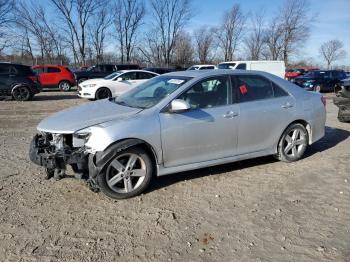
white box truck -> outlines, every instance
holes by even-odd
[[[220,63],[218,66],[218,69],[233,69],[250,70],[254,70],[267,72],[273,74],[282,78],[284,78],[285,74],[285,66],[284,61],[277,61],[264,60],[260,61],[233,61]]]

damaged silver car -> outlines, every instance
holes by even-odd
[[[144,192],[150,183],[152,177],[181,172],[266,155],[273,155],[280,160],[289,162],[300,160],[308,146],[324,136],[326,115],[325,110],[325,100],[320,94],[306,91],[285,80],[267,73],[255,71],[227,70],[196,71],[174,72],[153,78],[121,96],[86,104],[59,112],[43,120],[38,126],[38,134],[34,137],[30,147],[30,157],[33,162],[46,168],[48,177],[62,178],[69,164],[80,177],[85,178],[93,191],[101,191],[110,197],[119,199],[131,197]]]

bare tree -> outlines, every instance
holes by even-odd
[[[12,0],[0,0],[0,51],[1,53],[4,48],[8,47],[9,41],[7,38],[7,30],[12,19],[11,17],[14,6],[14,1]]]
[[[98,0],[100,1],[92,0],[50,0],[52,4],[56,7],[58,13],[61,17],[67,28],[71,46],[74,54],[78,63],[85,64],[88,39],[87,29],[89,20],[92,18],[95,11],[99,9],[99,7],[105,4],[107,2],[104,0]]]
[[[105,43],[107,35],[108,30],[111,24],[113,19],[108,8],[108,6],[102,6],[95,15],[94,13],[90,26],[89,24],[89,29],[91,41],[93,46],[96,57],[96,63],[99,63],[103,61]]]
[[[265,31],[264,41],[267,45],[267,49],[262,51],[262,56],[267,59],[277,60],[281,58],[282,57],[283,47],[283,29],[280,23],[279,22],[279,18],[273,18],[269,24],[268,25],[266,30]]]
[[[219,43],[224,53],[224,57],[225,61],[233,60],[235,51],[236,51],[239,43],[243,35],[243,28],[245,24],[245,18],[239,4],[235,4],[231,9],[225,12],[222,24],[219,28],[218,32]]]
[[[327,64],[327,68],[329,69],[330,68],[332,63],[346,56],[346,51],[342,49],[344,45],[343,44],[341,41],[334,39],[336,40],[331,40],[322,44],[319,51],[322,56],[325,60]]]
[[[250,34],[246,37],[245,42],[246,48],[248,52],[248,55],[249,59],[254,60],[258,60],[261,58],[265,42],[264,20],[264,16],[263,12],[256,14],[252,16],[251,20],[252,30]]]
[[[178,35],[190,18],[191,12],[190,4],[190,0],[151,0],[151,7],[153,18],[154,16],[153,29],[158,33],[157,40],[159,41],[162,52],[163,59],[163,63],[168,66],[170,65],[173,51],[175,46],[175,42]]]
[[[129,62],[131,61],[131,56],[135,43],[137,32],[142,24],[145,13],[145,8],[143,0],[117,0],[116,7],[115,21],[115,25],[117,33],[117,37],[119,44],[121,55],[121,61],[124,62],[124,61]]]
[[[208,63],[211,59],[211,53],[213,48],[214,40],[214,34],[213,29],[211,29],[206,26],[202,26],[194,32],[195,50],[197,56],[200,62],[200,63],[204,64]]]
[[[180,66],[184,68],[188,67],[192,62],[193,58],[193,50],[192,45],[191,38],[189,34],[181,31],[175,40],[174,53],[174,57],[173,62],[176,66]]]
[[[309,4],[308,0],[285,0],[284,5],[280,9],[280,14],[279,19],[283,34],[283,54],[282,52],[283,60],[287,66],[289,61],[289,56],[299,49],[301,44],[308,38],[310,30],[310,25],[312,21],[312,17],[309,13]]]

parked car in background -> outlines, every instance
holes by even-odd
[[[34,95],[40,92],[41,88],[38,77],[33,71],[30,66],[18,64],[0,62],[0,96],[4,96],[6,97],[10,96],[14,99],[18,101],[27,101],[32,99]]]
[[[186,70],[205,70],[216,69],[218,68],[214,65],[194,65],[190,67]]]
[[[173,72],[178,70],[170,68],[166,68],[150,67],[146,67],[148,68],[143,68],[143,70],[153,72],[159,74],[163,74]]]
[[[326,115],[324,98],[320,93],[308,92],[281,78],[264,72],[233,70],[190,70],[162,75],[149,80],[116,98],[89,103],[56,113],[40,122],[37,128],[38,134],[33,138],[30,148],[30,158],[34,163],[46,167],[49,176],[54,176],[58,179],[63,176],[67,165],[72,165],[77,172],[89,172],[88,183],[94,191],[100,190],[110,197],[119,199],[132,197],[141,193],[147,188],[153,176],[160,176],[267,155],[273,155],[281,161],[292,162],[302,158],[307,147],[324,136]]]
[[[338,113],[338,120],[341,122],[350,122],[350,79],[344,79],[335,85],[335,87],[334,91],[336,95],[336,96],[333,100],[334,104],[339,108]]]
[[[238,61],[224,62],[219,64],[218,67],[220,69],[233,69],[250,70],[254,70],[266,72],[278,76],[282,78],[284,78],[285,74],[285,66],[284,61],[271,61],[265,60],[267,61]]]
[[[81,84],[80,83],[89,79],[100,78],[102,78],[114,72],[122,70],[126,70],[139,69],[139,65],[127,64],[118,64],[120,65],[114,64],[99,64],[90,67],[85,71],[77,71],[74,73],[77,84]]]
[[[293,82],[306,90],[310,91],[325,92],[327,91],[330,92],[334,91],[334,87],[344,79],[346,78],[346,75],[344,71],[340,70],[319,70],[315,71],[311,71],[302,76],[296,77]]]
[[[74,75],[68,67],[62,66],[43,64],[45,65],[37,65],[32,67],[33,71],[38,75],[39,79],[40,82],[43,88],[58,88],[63,91],[69,91],[71,87],[75,86],[75,84],[76,84]]]
[[[346,72],[346,77],[349,78],[350,78],[350,72]]]
[[[293,81],[295,77],[301,76],[305,74],[310,71],[320,70],[318,69],[320,68],[312,68],[310,67],[308,68],[291,69],[287,69],[285,75],[285,79],[291,81]]]
[[[151,78],[159,75],[151,71],[140,70],[123,70],[112,73],[104,78],[96,79],[91,79],[83,82],[78,85],[78,95],[83,98],[92,99],[103,99],[111,97],[118,96]]]

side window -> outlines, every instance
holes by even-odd
[[[48,67],[47,69],[47,73],[57,73],[61,72],[59,68],[52,67]]]
[[[154,77],[156,76],[150,73],[142,72],[138,72],[138,79],[149,79]]]
[[[232,93],[231,89],[231,85],[228,77],[224,76],[219,76],[215,77],[209,78],[198,83],[193,86],[178,98],[187,101],[192,109],[207,108],[226,105],[230,104],[232,99],[231,95]]]
[[[274,95],[274,97],[279,97],[288,96],[288,93],[280,87],[276,85],[276,84],[272,82],[273,91]]]
[[[273,90],[272,86],[270,81],[266,79],[259,76],[248,75],[242,76],[236,76],[239,97],[239,101],[242,102],[247,102],[252,101],[272,98],[274,97]]]
[[[0,65],[0,74],[3,75],[9,74],[10,70],[10,66],[8,65],[2,64],[4,65]]]
[[[111,65],[105,65],[105,71],[110,72],[114,71],[114,67]]]
[[[236,69],[246,70],[246,63],[241,63],[237,65]]]
[[[130,73],[126,73],[120,76],[120,78],[121,76],[123,80],[136,80],[137,78],[137,73],[135,72],[128,72]]]

